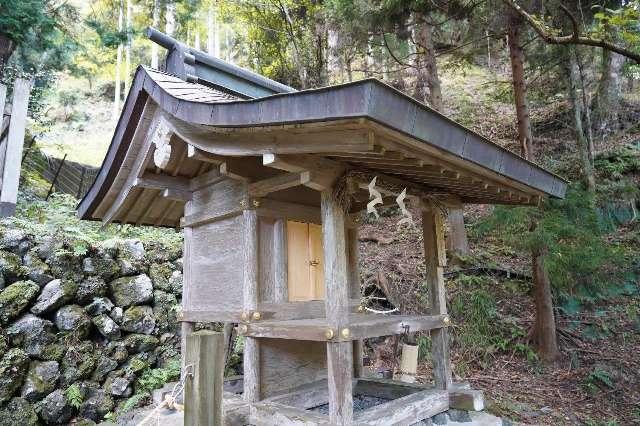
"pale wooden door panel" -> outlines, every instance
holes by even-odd
[[[287,221],[287,242],[288,264],[288,287],[289,301],[299,301],[312,300],[314,296],[314,290],[310,284],[309,263],[310,256],[309,249],[309,229],[308,224],[294,221]]]
[[[322,237],[322,229],[321,225],[313,224],[309,224],[309,238],[310,268],[310,282],[314,290],[314,300],[324,300],[325,296],[324,269]]]

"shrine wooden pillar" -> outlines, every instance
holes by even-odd
[[[323,242],[325,284],[326,288],[325,303],[326,316],[328,325],[335,334],[348,335],[349,311],[349,299],[350,293],[347,272],[345,225],[345,213],[339,203],[334,199],[331,188],[321,192],[321,207]],[[328,386],[330,425],[350,425],[353,417],[353,399],[352,390],[353,368],[353,341],[336,342],[328,341],[327,347]]]
[[[258,220],[256,210],[243,210],[244,232],[244,270],[243,293],[243,311],[248,316],[257,311],[258,305]],[[258,338],[246,336],[245,340],[243,356],[244,374],[244,388],[243,397],[246,402],[257,402],[260,398],[260,349]]]
[[[430,310],[431,315],[447,315],[446,294],[443,275],[443,270],[446,265],[446,256],[444,236],[444,219],[443,214],[438,207],[428,201],[423,204],[422,220],[424,251],[426,271],[426,280],[429,292]],[[452,382],[450,363],[449,342],[448,330],[446,326],[434,329],[430,331],[435,385],[439,389],[450,389]]]

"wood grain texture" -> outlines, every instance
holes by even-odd
[[[215,333],[207,330],[203,330],[187,335],[186,360],[187,365],[191,365],[193,375],[185,381],[185,403],[184,426],[217,426],[222,424],[223,414],[222,400],[223,394],[223,375],[225,367],[224,356],[225,345],[222,333]]]
[[[414,393],[367,409],[356,414],[354,418],[354,423],[360,425],[377,426],[400,425],[411,425],[425,419],[445,411],[449,409],[449,397],[448,392],[440,390],[425,390],[420,392]]]
[[[315,342],[261,338],[260,343],[260,374],[261,398],[266,398],[291,391],[291,389],[327,378],[325,343]]]
[[[251,410],[251,424],[257,426],[305,426],[326,425],[330,424],[328,416],[298,408],[292,407],[288,405],[270,402],[264,402],[262,403],[254,404]]]
[[[325,266],[325,289],[326,293],[325,306],[328,325],[338,332],[348,323],[349,311],[348,307],[349,291],[347,272],[345,230],[345,214],[338,202],[334,198],[331,190],[321,192],[321,204],[323,239],[323,246]],[[353,368],[353,346],[351,342],[327,343],[328,386],[329,390],[329,415],[331,424],[342,425],[350,424],[353,417],[353,399],[352,390]]]
[[[423,236],[426,272],[426,280],[429,291],[431,315],[447,315],[446,296],[443,274],[443,268],[446,264],[446,257],[443,233],[443,218],[441,213],[433,206],[424,210],[422,216]],[[437,389],[450,389],[452,381],[450,359],[448,329],[445,327],[431,330],[431,339],[434,379]]]
[[[5,151],[4,162],[4,167],[2,173],[2,186],[0,190],[0,216],[6,217],[11,216],[15,213],[15,207],[17,199],[21,168],[22,156],[29,100],[32,84],[33,83],[29,80],[19,78],[14,81],[11,116]],[[4,115],[4,110],[0,112]]]
[[[190,230],[190,257],[187,261],[191,269],[192,278],[183,291],[183,302],[185,311],[200,311],[214,309],[225,312],[237,311],[243,304],[243,294],[244,276],[242,266],[245,262],[243,245],[244,237],[243,216],[238,216],[191,228],[184,228]]]
[[[338,342],[401,334],[407,329],[411,332],[434,330],[443,327],[445,315],[425,316],[380,315],[360,314],[351,314],[340,328],[335,328],[324,318],[314,318],[291,320],[274,320],[268,319],[247,324],[246,336],[299,340],[326,341],[325,331],[330,328],[334,330],[335,334],[331,341]],[[348,337],[344,337],[337,332],[346,326],[350,332]]]
[[[288,301],[288,259],[287,244],[286,221],[283,219],[275,219],[273,227],[273,275],[274,279],[273,284],[274,288],[273,295],[273,302],[279,303]]]
[[[244,255],[243,270],[243,283],[242,287],[243,299],[243,307],[246,312],[256,311],[258,304],[258,270],[259,264],[258,253],[259,247],[258,218],[255,210],[245,210],[242,215],[244,240],[243,239],[242,250]],[[244,399],[249,402],[257,402],[260,398],[260,343],[257,338],[246,337],[243,357],[244,377]]]

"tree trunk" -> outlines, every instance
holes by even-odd
[[[559,355],[557,343],[551,284],[545,265],[545,257],[548,250],[546,246],[532,248],[531,253],[533,276],[533,296],[536,309],[536,317],[532,332],[540,357],[543,361],[548,362],[555,360]],[[509,55],[511,63],[518,129],[518,136],[520,143],[522,157],[533,162],[534,156],[532,132],[528,105],[526,96],[527,90],[524,72],[525,55],[520,42],[520,33],[522,26],[520,19],[513,11],[509,11],[508,32],[507,42],[509,49]],[[535,232],[538,223],[533,222],[530,228],[530,232]]]
[[[131,0],[126,0],[126,22],[125,29],[127,32],[127,41],[125,47],[125,70],[123,82],[124,86],[124,91],[125,97],[128,92],[128,86],[131,70],[131,39],[130,30],[132,23],[132,7]]]
[[[593,134],[593,127],[592,123],[590,103],[588,99],[587,89],[585,82],[584,66],[577,49],[575,51],[576,55],[576,59],[579,71],[582,96],[582,104],[586,123],[586,134],[588,145],[588,151],[589,161],[592,167],[594,163],[594,156],[595,148]]]
[[[10,39],[4,35],[0,35],[0,76],[3,76],[4,69],[13,53],[16,47],[15,43]]]
[[[440,80],[438,76],[435,47],[433,40],[433,28],[423,14],[416,13],[414,18],[416,29],[416,53],[415,58],[416,74],[416,85],[413,96],[422,101],[426,101],[434,109],[442,112],[443,104]],[[429,93],[425,93],[427,88]]]
[[[175,36],[176,26],[176,16],[175,18],[176,9],[175,0],[167,0],[166,4],[165,19],[165,33],[173,38]]]
[[[534,249],[532,252],[532,267],[534,286],[534,296],[536,312],[536,318],[533,336],[534,335],[539,355],[542,360],[546,362],[551,362],[558,358],[559,354],[557,343],[556,333],[555,318],[553,310],[553,303],[551,289],[551,284],[545,266],[546,249]]]
[[[582,121],[583,106],[583,102],[578,92],[579,77],[578,72],[578,66],[575,53],[575,48],[571,47],[566,49],[568,58],[565,64],[569,93],[569,97],[573,111],[574,131],[575,131],[579,154],[582,165],[583,180],[588,191],[592,193],[595,191],[595,178],[592,164],[589,157],[589,146],[585,134]]]
[[[217,12],[215,2],[212,2],[208,9],[207,20],[207,52],[211,55],[216,57],[220,57],[221,51],[220,47],[220,43],[219,30],[217,20]]]
[[[520,35],[523,24],[519,16],[515,12],[510,10],[509,12],[508,31],[508,43],[512,74],[518,131],[518,138],[522,157],[527,158],[532,158],[533,154],[532,135],[529,109],[526,97],[526,93],[527,89],[524,70],[524,65],[525,61],[524,52],[520,42]]]
[[[595,99],[595,123],[597,132],[601,134],[607,134],[614,133],[619,126],[619,117],[621,94],[621,74],[625,59],[622,55],[605,50],[603,50],[602,61],[602,73]]]
[[[160,7],[159,0],[153,0],[152,22],[152,26],[157,29],[158,29],[160,22]],[[159,68],[159,47],[157,43],[153,42],[151,44],[151,66],[154,70]]]
[[[117,51],[115,78],[114,103],[113,108],[113,119],[117,121],[120,111],[121,89],[121,70],[122,62],[123,46],[121,42],[118,46]],[[118,17],[118,30],[123,32],[124,22],[123,0],[120,0],[119,4]]]

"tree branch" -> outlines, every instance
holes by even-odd
[[[510,7],[524,19],[545,42],[552,44],[564,45],[571,44],[585,45],[589,46],[598,47],[617,53],[634,61],[640,64],[640,54],[626,48],[607,41],[603,39],[593,37],[581,36],[578,31],[577,22],[573,16],[564,8],[565,13],[568,13],[572,21],[574,32],[570,35],[554,35],[549,32],[547,28],[526,11],[513,0],[502,0],[506,5]]]

